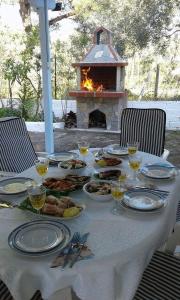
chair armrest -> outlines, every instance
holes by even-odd
[[[161,156],[161,158],[165,159],[166,161],[170,153],[170,151],[166,149],[164,149],[164,151]]]

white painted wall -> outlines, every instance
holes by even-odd
[[[129,101],[128,103],[128,107],[139,108],[158,108],[163,109],[166,113],[167,120],[166,125],[167,129],[179,129],[180,131],[180,101]],[[62,117],[62,106],[61,101],[57,100],[53,100],[53,110],[56,117]],[[76,100],[70,100],[64,101],[63,99],[63,106],[66,106],[66,109],[68,113],[71,110],[76,113]],[[66,101],[66,105],[65,104]]]

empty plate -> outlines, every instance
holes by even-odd
[[[57,249],[61,248],[66,246],[67,242],[69,242],[70,238],[70,231],[67,226],[59,222],[55,221],[36,220],[36,221],[29,222],[21,225],[11,232],[8,238],[8,242],[10,247],[15,250],[22,254],[35,256],[40,255],[51,253]]]
[[[65,152],[54,153],[47,156],[49,160],[57,162],[66,161],[66,160],[75,159],[78,157],[78,154],[72,152],[64,151]]]
[[[123,156],[128,155],[128,149],[125,147],[123,147],[117,144],[118,145],[114,144],[116,145],[109,146],[107,150],[107,154],[108,153],[112,155],[116,155]]]
[[[155,210],[160,208],[164,206],[164,198],[161,197],[161,196],[151,192],[145,191],[135,191],[131,192],[127,192],[124,197],[123,201],[126,206],[134,209],[144,211]]]
[[[155,179],[168,179],[174,177],[176,170],[173,166],[162,164],[149,164],[144,166],[140,169],[140,173],[146,176],[147,177]]]

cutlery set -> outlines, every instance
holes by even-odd
[[[61,266],[63,271],[68,265],[70,269],[71,268],[72,268],[76,262],[82,259],[88,259],[92,257],[93,257],[93,253],[91,251],[86,245],[87,239],[89,235],[89,233],[86,233],[82,235],[79,234],[81,233],[75,232],[70,242],[66,247],[67,248],[63,249],[53,261],[51,267],[51,268],[55,268],[56,267]],[[83,255],[82,253],[83,251]]]

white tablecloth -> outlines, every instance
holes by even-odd
[[[0,278],[6,283],[15,299],[16,300],[28,300],[38,288],[41,292],[44,299],[48,299],[53,293],[66,287],[71,286],[79,297],[83,300],[128,300],[132,299],[143,271],[152,255],[154,251],[164,243],[171,232],[175,222],[176,211],[180,190],[180,179],[178,175],[174,180],[168,181],[158,182],[160,188],[171,191],[167,207],[160,213],[149,214],[129,213],[122,210],[121,216],[116,216],[111,213],[113,202],[105,203],[98,203],[90,199],[82,192],[74,192],[70,195],[81,203],[85,203],[86,208],[82,215],[76,219],[64,222],[71,229],[72,233],[78,231],[82,233],[87,232],[91,232],[87,242],[95,255],[94,259],[81,261],[75,264],[72,269],[67,269],[63,271],[59,268],[51,269],[50,265],[55,254],[40,258],[25,257],[18,254],[9,248],[7,239],[11,231],[19,225],[37,217],[18,209],[0,209]],[[143,163],[161,161],[162,159],[148,154],[142,153]],[[34,167],[19,175],[29,177],[39,180]],[[49,169],[48,176],[56,176],[61,175],[58,168],[53,167]],[[127,168],[127,159],[123,160],[122,168]],[[20,198],[14,198],[17,202],[23,200]]]

